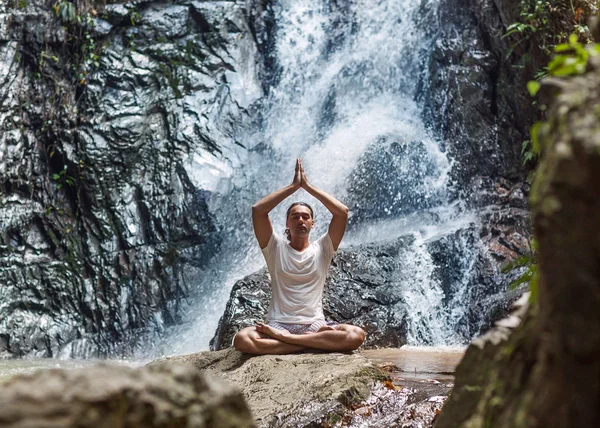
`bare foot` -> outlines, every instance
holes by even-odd
[[[286,330],[282,330],[276,329],[267,325],[263,323],[257,323],[256,327],[257,331],[258,331],[274,339],[278,340],[283,341],[286,336],[290,336],[290,332]]]

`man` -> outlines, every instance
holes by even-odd
[[[347,225],[348,208],[333,197],[309,183],[302,167],[301,160],[297,158],[294,178],[292,184],[267,196],[252,207],[252,215],[255,234],[267,263],[271,278],[272,296],[268,314],[268,324],[259,323],[255,326],[242,329],[234,338],[234,346],[238,351],[254,354],[283,354],[299,352],[305,349],[317,349],[329,351],[351,351],[356,349],[364,342],[365,334],[361,328],[347,324],[331,325],[325,321],[322,308],[322,298],[325,279],[331,260],[341,241]],[[306,203],[295,203],[288,209],[286,221],[286,233],[289,242],[275,234],[268,214],[277,205],[301,187],[325,205],[333,216],[327,233],[311,244],[308,239],[315,222],[312,210]]]

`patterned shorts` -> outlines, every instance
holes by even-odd
[[[338,324],[335,322],[323,320],[318,320],[310,324],[302,324],[282,323],[275,321],[269,321],[268,324],[271,327],[280,330],[286,330],[293,334],[297,334],[312,333],[317,332],[321,327],[326,326],[335,326]]]

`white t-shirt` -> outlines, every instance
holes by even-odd
[[[329,266],[335,252],[330,236],[326,233],[313,243],[305,250],[301,252],[294,249],[285,238],[272,233],[267,246],[262,251],[266,261],[271,278],[272,296],[268,313],[268,320],[276,321],[284,323],[305,324],[310,324],[318,320],[324,320],[322,303],[324,284]]]

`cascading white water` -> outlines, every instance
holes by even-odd
[[[426,37],[425,26],[435,23],[425,21],[436,15],[437,0],[418,2],[407,0],[357,0],[344,3],[325,0],[280,0],[274,4],[277,70],[273,86],[257,108],[261,126],[248,126],[238,131],[238,138],[247,149],[219,170],[227,172],[218,180],[211,178],[213,196],[209,205],[223,231],[223,242],[208,271],[198,274],[200,300],[189,315],[191,321],[169,346],[169,352],[188,352],[206,349],[225,307],[231,287],[235,281],[263,266],[264,262],[252,234],[250,206],[263,196],[291,182],[295,158],[302,157],[309,181],[344,201],[355,199],[369,184],[370,176],[378,176],[383,171],[367,171],[366,156],[382,156],[386,160],[390,146],[400,147],[405,154],[387,162],[396,168],[377,185],[391,187],[402,176],[402,187],[392,199],[366,201],[371,218],[353,217],[353,227],[342,244],[378,241],[408,234],[415,236],[406,266],[412,273],[410,281],[398,285],[404,292],[404,299],[410,309],[408,339],[410,344],[455,344],[465,340],[454,332],[464,313],[460,301],[463,291],[456,290],[450,307],[443,304],[444,293],[433,274],[434,267],[426,245],[431,236],[452,232],[473,219],[459,216],[446,199],[451,163],[422,124],[420,108],[414,100],[418,85],[426,81],[427,68],[425,62],[432,41]],[[316,237],[326,230],[330,216],[321,204],[302,190],[271,213],[275,231],[281,233],[284,228],[284,211],[292,200],[305,200],[316,208]],[[406,194],[410,194],[411,206],[403,212],[398,211]]]

